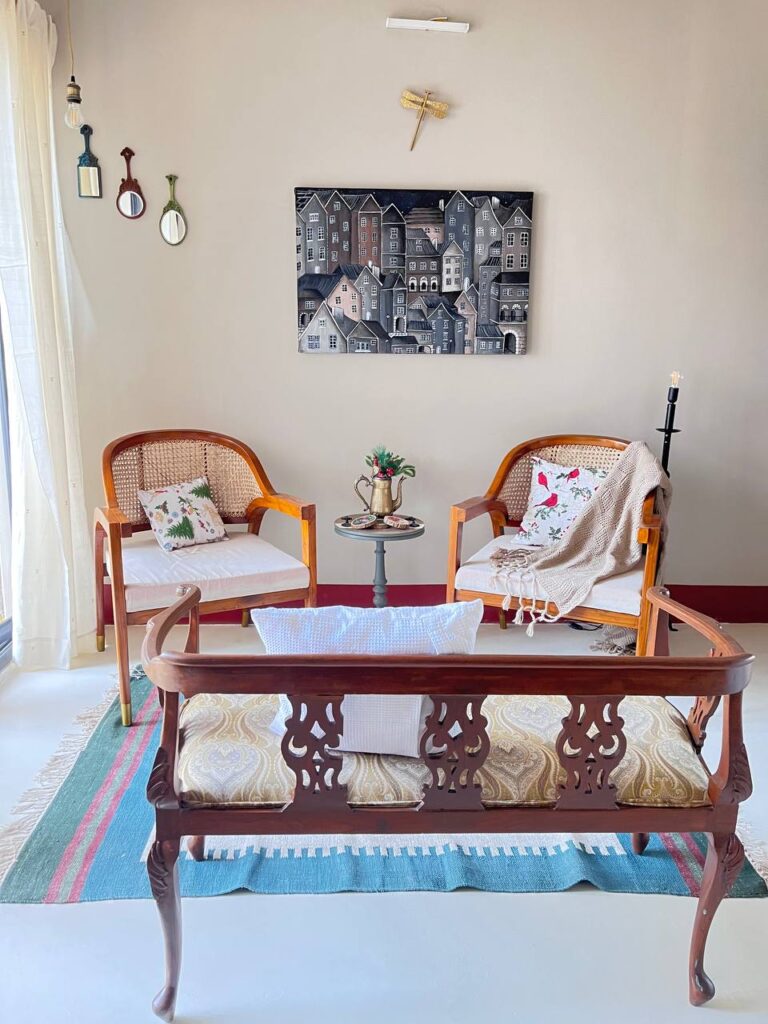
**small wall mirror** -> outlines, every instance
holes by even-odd
[[[132,177],[130,162],[135,153],[127,147],[120,151],[126,162],[126,177],[122,179],[116,202],[118,210],[123,216],[129,219],[136,219],[143,215],[147,206],[138,181]]]
[[[183,209],[177,201],[175,195],[175,187],[178,176],[170,173],[166,178],[169,184],[169,200],[163,209],[159,224],[161,236],[170,245],[179,245],[184,239],[187,232],[187,225]]]
[[[102,198],[102,191],[101,173],[97,157],[90,151],[90,139],[94,131],[89,124],[83,124],[80,130],[84,140],[85,149],[78,161],[78,195],[82,198]]]

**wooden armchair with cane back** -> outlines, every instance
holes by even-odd
[[[495,574],[491,556],[497,546],[495,542],[509,528],[519,528],[527,507],[531,485],[532,460],[535,456],[559,465],[610,470],[629,443],[623,439],[586,435],[552,435],[533,439],[516,446],[504,457],[486,493],[451,506],[446,601],[482,599],[485,605],[498,608],[501,628],[506,628],[506,614],[502,607],[507,595],[504,585]],[[626,627],[637,631],[637,654],[651,653],[648,647],[650,610],[647,595],[656,582],[660,554],[661,520],[654,512],[655,493],[650,493],[643,508],[643,521],[638,538],[644,546],[643,562],[630,572],[599,581],[592,589],[583,604],[568,613],[567,619]],[[467,559],[462,554],[463,524],[487,513],[490,519],[494,539]],[[513,610],[519,608],[519,600],[513,597],[510,604]],[[551,603],[546,609],[549,614],[557,614],[557,610]],[[537,610],[543,608],[544,602],[536,601]]]
[[[179,584],[197,585],[202,593],[201,614],[242,609],[242,624],[249,625],[248,609],[298,600],[311,607],[316,601],[315,505],[275,491],[255,453],[243,441],[211,431],[170,429],[129,434],[110,443],[103,452],[102,469],[106,506],[95,509],[94,524],[97,650],[105,650],[103,589],[106,576],[111,586],[122,722],[130,726],[132,719],[127,625],[145,623],[158,611],[174,603]],[[193,480],[205,476],[209,483],[214,503],[224,523],[243,525],[246,531],[232,531],[225,543],[206,544],[171,552],[164,551],[155,540],[137,493]],[[301,561],[285,553],[258,536],[263,517],[269,509],[299,519],[301,531]]]
[[[739,805],[752,791],[742,728],[742,699],[753,659],[713,621],[674,602],[658,587],[647,592],[651,644],[661,615],[673,614],[712,644],[711,657],[604,657],[436,655],[211,655],[198,653],[197,588],[190,588],[175,605],[150,621],[143,651],[144,667],[164,699],[160,743],[148,781],[147,796],[155,809],[155,832],[146,863],[165,938],[166,980],[152,1007],[167,1022],[174,1014],[181,964],[181,908],[178,865],[182,837],[196,837],[188,849],[202,874],[219,866],[205,859],[202,836],[508,833],[631,833],[635,856],[643,854],[651,833],[706,832],[708,848],[693,928],[688,974],[690,1002],[699,1005],[714,997],[714,986],[704,970],[704,948],[715,911],[741,871],[745,853],[736,832]],[[349,694],[429,694],[433,702],[421,734],[419,758],[340,753],[344,695]],[[723,702],[721,749],[717,766],[711,771],[700,754],[719,701]],[[184,652],[162,650],[173,626],[188,617],[191,623]],[[287,694],[292,708],[282,739],[270,729],[280,694]],[[669,700],[694,697],[687,719]]]

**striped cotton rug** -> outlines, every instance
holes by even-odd
[[[194,862],[184,850],[180,859],[181,890],[184,896],[208,896],[244,889],[262,893],[324,893],[346,891],[452,890],[465,887],[500,892],[562,891],[584,881],[606,891],[698,895],[707,841],[702,835],[655,834],[643,857],[633,855],[627,834],[473,835],[208,837],[205,863]],[[139,708],[134,728],[122,729],[117,701],[113,695],[81,720],[77,734],[67,737],[30,792],[22,800],[13,821],[0,834],[0,901],[19,903],[68,903],[110,899],[150,898],[144,862],[152,836],[153,809],[145,799],[145,786],[158,742],[159,710],[155,693],[143,675],[134,682],[134,706]],[[749,856],[731,895],[737,897],[767,896],[766,883],[750,861]]]

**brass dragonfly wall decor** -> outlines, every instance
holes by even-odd
[[[444,119],[450,107],[447,103],[431,99],[432,92],[428,91],[422,96],[405,89],[401,95],[400,102],[402,107],[419,111],[419,116],[410,146],[410,151],[414,148],[425,113],[440,119]]]

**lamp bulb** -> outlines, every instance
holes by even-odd
[[[83,125],[84,121],[80,102],[68,102],[64,120],[67,127],[78,130]]]

